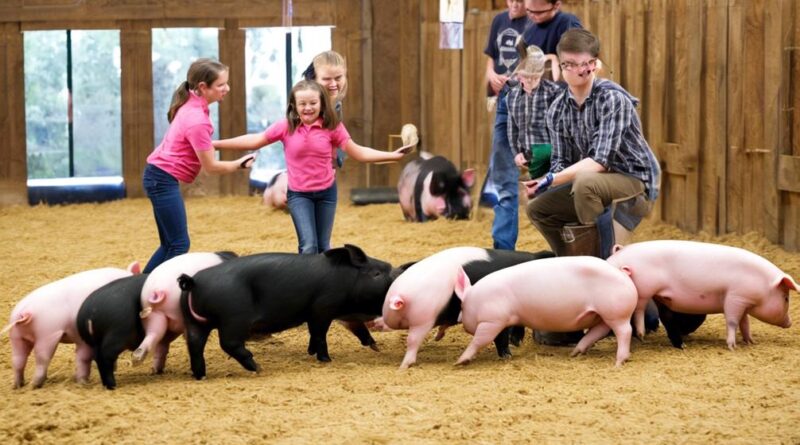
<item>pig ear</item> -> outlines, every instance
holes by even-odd
[[[463,301],[466,293],[470,289],[471,285],[469,278],[466,274],[463,268],[459,266],[455,286],[455,292],[459,299]]]
[[[471,169],[464,170],[461,175],[462,180],[464,184],[467,188],[471,188],[475,183],[476,178],[476,174],[475,169],[469,168]]]
[[[628,276],[632,276],[633,272],[632,268],[629,266],[623,266],[619,268],[621,269],[620,270],[627,274]]]
[[[128,265],[127,270],[131,273],[135,275],[141,273],[141,266],[139,262],[140,261],[134,261]]]
[[[162,291],[156,291],[148,298],[148,302],[152,305],[160,304],[161,303],[165,300],[166,296],[166,292]]]
[[[612,248],[612,249],[611,253],[614,254],[623,249],[623,245],[619,244],[614,244],[614,245]]]
[[[367,257],[363,250],[356,246],[350,244],[346,244],[341,248],[335,248],[327,250],[323,254],[327,257],[337,261],[346,262],[356,266],[363,266],[367,264]]]
[[[785,274],[779,278],[776,284],[776,287],[782,287],[787,290],[791,290],[800,291],[800,287],[798,285],[791,276]]]
[[[402,309],[404,307],[405,303],[403,298],[399,295],[394,295],[390,297],[389,298],[389,305],[390,309],[397,311]]]

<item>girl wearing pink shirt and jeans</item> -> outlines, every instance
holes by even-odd
[[[249,168],[252,164],[256,155],[250,154],[233,161],[217,161],[212,143],[213,126],[209,117],[208,105],[222,100],[229,90],[228,81],[228,67],[212,59],[197,59],[189,68],[186,80],[175,91],[168,114],[169,127],[161,143],[148,157],[143,176],[143,187],[152,204],[161,244],[154,253],[143,271],[147,274],[164,261],[189,251],[190,244],[185,207],[178,182],[192,183],[202,168],[210,174],[230,173],[240,168]]]
[[[302,80],[293,87],[290,93],[286,117],[274,123],[263,133],[250,134],[214,142],[214,146],[219,149],[232,148],[254,150],[277,141],[283,142],[288,173],[288,206],[298,238],[299,245],[298,249],[301,254],[315,254],[329,250],[337,200],[337,190],[334,171],[331,160],[337,147],[342,147],[349,156],[360,162],[374,162],[397,161],[412,147],[402,147],[392,152],[381,151],[359,145],[354,142],[336,114],[329,96],[316,81]]]

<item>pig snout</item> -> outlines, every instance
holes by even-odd
[[[782,322],[779,326],[783,328],[790,328],[792,325],[791,317],[787,314],[783,321]]]

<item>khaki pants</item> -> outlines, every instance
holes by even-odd
[[[531,222],[542,234],[556,255],[562,255],[565,250],[565,245],[561,237],[561,230],[565,225],[572,224],[593,225],[597,217],[615,200],[631,198],[644,193],[644,184],[641,180],[624,174],[614,173],[581,172],[577,174],[573,182],[553,188],[535,198],[528,203],[526,212]]]

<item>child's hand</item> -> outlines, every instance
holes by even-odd
[[[239,163],[239,167],[242,169],[246,169],[252,167],[255,161],[256,155],[257,154],[249,154],[238,159]]]
[[[523,167],[527,167],[528,163],[528,162],[523,153],[519,153],[514,157],[514,161],[517,166],[522,168]]]
[[[413,143],[398,148],[393,152],[403,155],[407,154],[412,152],[417,143]]]
[[[539,178],[521,183],[526,187],[526,194],[529,199],[533,198],[545,191],[551,186],[554,180],[554,174],[549,172],[547,174]]]

